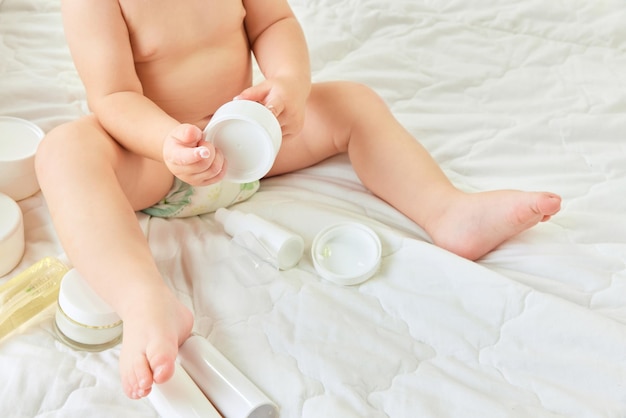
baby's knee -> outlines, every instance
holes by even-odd
[[[35,167],[37,175],[41,178],[47,172],[55,170],[55,165],[61,162],[67,151],[65,144],[69,141],[72,135],[72,124],[75,122],[70,122],[54,128],[45,135],[38,147],[35,158]]]
[[[340,116],[344,121],[352,126],[370,122],[378,117],[382,113],[386,112],[388,109],[387,105],[378,93],[370,87],[361,83],[349,81],[342,81],[333,86],[335,92],[333,102],[337,104],[336,115]]]
[[[368,85],[356,82],[346,81],[341,83],[342,87],[345,91],[345,96],[354,104],[356,108],[361,108],[364,106],[387,106],[379,94]]]
[[[38,147],[35,159],[35,168],[38,176],[53,173],[61,166],[74,164],[91,152],[98,154],[103,158],[108,154],[106,142],[111,142],[105,139],[109,136],[103,130],[98,128],[97,123],[89,117],[85,117],[76,121],[69,122],[58,126],[54,128],[45,135]],[[97,141],[99,136],[105,141]]]

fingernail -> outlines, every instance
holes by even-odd
[[[197,152],[201,158],[205,159],[210,157],[210,153],[208,149],[205,147],[199,147]]]

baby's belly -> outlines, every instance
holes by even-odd
[[[136,68],[144,89],[144,94],[170,115],[182,123],[193,123],[203,128],[217,108],[224,103],[231,100],[243,90],[251,85],[252,79],[251,61],[250,54],[235,56],[231,53],[217,55],[213,52],[209,54],[196,54],[180,59],[161,60],[157,62],[142,64]]]

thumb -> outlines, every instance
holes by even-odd
[[[264,102],[269,92],[269,86],[265,81],[253,86],[248,88],[242,91],[239,95],[234,98],[234,100],[245,100],[256,101],[262,103]]]
[[[178,146],[171,149],[168,156],[167,161],[177,165],[188,165],[196,163],[204,159],[208,159],[211,155],[210,151],[207,147],[203,146],[197,147],[193,147]]]

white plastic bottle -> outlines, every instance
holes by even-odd
[[[275,259],[279,269],[286,270],[295,266],[300,260],[303,254],[304,244],[302,237],[280,226],[259,217],[253,214],[246,214],[240,211],[221,208],[215,212],[215,219],[223,225],[225,232],[234,237],[245,232],[250,232]]]
[[[160,416],[167,418],[220,418],[222,417],[193,381],[186,371],[182,368],[180,364],[176,363],[173,377],[164,383],[160,384],[154,384],[148,398],[158,412]]]
[[[179,355],[180,364],[219,412],[226,418],[278,418],[278,408],[269,398],[206,339],[198,335],[192,335],[180,346]]]

